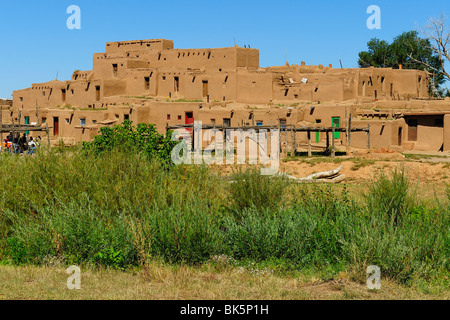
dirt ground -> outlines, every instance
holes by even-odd
[[[329,157],[282,157],[280,164],[279,172],[285,173],[298,178],[303,178],[315,173],[328,171],[336,169],[342,166],[340,174],[345,175],[345,179],[341,184],[349,185],[354,187],[363,186],[377,177],[382,172],[388,174],[396,169],[404,169],[413,184],[422,198],[446,197],[446,189],[450,182],[450,152],[443,153],[441,152],[424,152],[416,151],[402,154],[388,149],[378,149],[376,150],[352,150],[352,156],[337,156],[334,160]],[[217,172],[222,175],[228,175],[244,166],[213,165],[213,171]]]

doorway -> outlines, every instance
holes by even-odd
[[[53,117],[53,135],[55,135],[55,136],[59,135],[59,117]]]
[[[340,117],[333,117],[332,120],[332,127],[339,128],[340,128],[341,121]],[[334,138],[336,139],[340,139],[341,135],[341,133],[339,132],[335,132],[334,134]]]
[[[316,134],[316,143],[319,143],[320,139],[320,132],[317,131]],[[318,124],[322,123],[322,120],[318,119],[316,119],[316,124]]]
[[[185,112],[185,124],[193,124],[194,122],[193,112]],[[188,131],[191,132],[194,130],[191,128],[187,128]]]
[[[416,119],[410,119],[407,121],[408,127],[408,140],[411,141],[417,141],[417,134],[418,120]]]
[[[208,95],[208,81],[204,80],[203,82],[202,80],[202,84],[203,86],[202,91],[203,97],[207,97]]]
[[[179,83],[180,85],[179,81],[179,77],[174,77],[174,90],[175,92],[179,92]]]
[[[30,118],[29,116],[25,116],[24,121],[25,121],[24,123],[25,125],[29,125],[30,123]],[[27,135],[31,133],[29,131],[25,131],[25,135],[26,133]]]

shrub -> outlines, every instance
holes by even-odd
[[[287,190],[288,182],[286,178],[279,176],[265,176],[260,174],[259,170],[255,169],[246,169],[248,170],[234,172],[231,178],[232,180],[229,187],[230,195],[230,208],[235,214],[237,218],[241,217],[244,210],[249,208],[264,209],[276,209],[280,206],[284,206],[286,199],[284,196]]]
[[[100,130],[100,134],[96,136],[92,142],[85,142],[83,145],[84,150],[93,152],[97,154],[115,149],[124,150],[127,152],[143,152],[148,158],[157,159],[165,166],[169,167],[173,164],[171,158],[171,152],[178,142],[171,140],[172,132],[168,131],[165,136],[157,132],[155,125],[152,124],[140,123],[135,128],[129,119],[118,125],[114,125],[112,128],[103,126]]]

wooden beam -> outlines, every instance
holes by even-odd
[[[308,143],[308,157],[312,157],[311,142],[311,131],[307,131]]]
[[[326,134],[326,153],[329,154],[330,150],[330,142],[329,131],[327,131]]]
[[[331,154],[331,158],[334,159],[335,157],[335,128],[333,125],[332,132],[332,143]]]

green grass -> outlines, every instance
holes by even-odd
[[[435,155],[421,154],[417,154],[403,153],[406,159],[411,160],[415,160],[428,159],[432,158],[445,159],[449,158],[449,156],[441,155]]]
[[[203,100],[195,99],[191,100],[187,99],[181,99],[173,100],[167,99],[168,102],[203,102]]]
[[[155,98],[152,97],[142,96],[127,96],[127,98],[143,99],[151,100]]]
[[[236,171],[229,179],[215,175],[205,166],[176,166],[169,169],[139,153],[112,151],[98,155],[87,154],[75,149],[40,149],[35,157],[24,157],[0,154],[0,184],[4,191],[0,199],[0,261],[5,264],[24,265],[44,265],[49,261],[60,261],[65,265],[75,264],[110,267],[119,270],[148,266],[149,262],[156,260],[175,265],[202,265],[216,256],[226,256],[240,264],[254,264],[285,272],[309,269],[328,270],[325,274],[335,275],[344,270],[360,281],[366,279],[365,269],[370,265],[379,265],[383,276],[402,284],[409,284],[422,281],[448,281],[450,248],[450,202],[431,200],[425,203],[417,200],[415,188],[401,170],[380,176],[369,185],[369,192],[362,197],[349,193],[346,188],[324,185],[301,185],[279,178],[261,176],[255,171]]]

